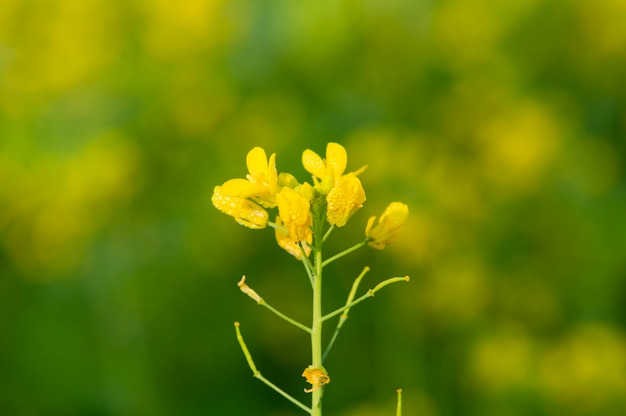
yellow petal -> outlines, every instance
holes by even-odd
[[[303,152],[302,158],[302,162],[305,169],[306,170],[317,178],[322,179],[327,176],[327,171],[326,166],[322,158],[316,153],[308,149]]]
[[[358,209],[362,207],[363,203],[366,199],[365,193],[363,189],[360,181],[354,174],[350,173],[341,177],[336,186],[332,188],[326,197],[327,205],[327,219],[330,224],[340,227],[345,225],[348,220]]]
[[[268,175],[268,161],[265,150],[260,147],[256,147],[248,152],[246,159],[247,167],[249,172],[252,177],[256,178],[260,176],[267,177]]]
[[[371,230],[377,217],[375,216],[371,216],[368,220],[365,231],[366,236],[369,236]]]
[[[310,245],[312,242],[312,231],[303,241],[309,244],[303,244],[303,249],[301,249],[300,245],[298,240],[291,238],[288,233],[284,231],[280,228],[276,228],[275,231],[276,240],[280,247],[287,251],[290,254],[300,260],[302,259],[302,250],[304,250],[304,254],[308,257],[310,255],[311,249]],[[278,216],[276,220],[277,225],[282,225],[282,222]]]
[[[269,189],[274,195],[278,190],[278,175],[276,167],[276,155],[274,152],[270,157],[268,166],[267,179]]]
[[[268,219],[268,215],[266,211],[256,203],[245,198],[224,194],[220,186],[215,186],[212,198],[212,202],[215,207],[222,212],[232,217],[240,224],[253,229],[261,229],[266,227]]]
[[[253,192],[249,193],[247,196],[251,197],[258,203],[267,208],[271,208],[275,206],[275,195],[279,188],[278,182],[278,178],[275,159],[276,155],[272,154],[268,160],[265,151],[260,147],[254,147],[247,155],[246,160],[249,173],[247,176],[247,180],[256,187]]]
[[[326,164],[327,170],[329,170],[333,177],[333,181],[336,183],[343,174],[346,168],[347,164],[347,153],[344,147],[340,144],[331,142],[332,143],[328,143],[326,151]]]
[[[225,182],[221,187],[221,192],[223,195],[234,196],[245,198],[249,197],[257,192],[258,186],[245,179],[238,178],[234,179],[231,179]]]

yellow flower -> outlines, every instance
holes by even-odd
[[[261,229],[266,227],[268,219],[268,214],[263,208],[256,203],[244,197],[223,192],[223,187],[216,186],[213,193],[212,202],[215,207],[222,212],[233,217],[240,224],[253,229]]]
[[[323,193],[327,193],[336,183],[343,174],[347,164],[347,154],[345,148],[339,144],[330,142],[327,146],[326,151],[326,159],[324,160],[316,153],[308,149],[303,152],[302,161],[304,168],[316,178],[321,181],[321,188]]]
[[[249,182],[254,186],[254,191],[251,197],[264,207],[271,208],[276,206],[275,200],[275,196],[279,189],[278,182],[278,178],[275,160],[275,153],[270,156],[269,161],[264,150],[260,147],[254,147],[247,155],[246,160],[249,173],[246,177]]]
[[[338,184],[343,175],[347,165],[347,154],[345,148],[339,144],[331,142],[327,144],[326,153],[326,159],[322,159],[318,154],[308,149],[303,152],[302,161],[304,168],[313,175],[315,185],[323,194],[327,194],[332,188]],[[365,165],[353,174],[358,175],[366,169]]]
[[[407,220],[408,216],[409,210],[407,205],[399,202],[393,202],[388,206],[380,217],[377,224],[374,227],[375,216],[371,217],[368,221],[365,232],[366,236],[371,240],[368,244],[375,249],[383,249],[385,245],[394,242]]]
[[[360,208],[365,200],[365,193],[360,181],[357,177],[367,166],[363,166],[360,170],[343,175],[347,164],[347,154],[345,148],[337,143],[328,143],[326,151],[326,160],[322,159],[319,155],[308,149],[303,153],[302,159],[303,165],[308,172],[312,174],[316,189],[326,196],[327,210],[327,218],[330,224],[337,226],[343,226],[356,210]]]
[[[279,212],[279,216],[290,238],[296,241],[306,241],[311,231],[312,216],[310,212],[310,202],[293,189],[284,186],[276,196],[276,201]]]
[[[275,223],[278,225],[275,230],[276,239],[279,246],[285,250],[290,254],[300,260],[302,259],[302,251],[308,257],[311,251],[312,237],[312,233],[311,229],[303,241],[302,249],[300,247],[300,241],[289,236],[290,235],[281,228],[282,222],[278,216]]]
[[[246,161],[249,173],[246,175],[246,179],[239,178],[228,180],[221,186],[215,187],[212,199],[213,205],[219,210],[235,218],[238,223],[253,229],[264,228],[267,224],[269,214],[261,207],[271,208],[276,206],[275,196],[279,188],[275,163],[275,154],[271,155],[268,161],[265,151],[259,147],[254,147],[247,155]]]
[[[341,177],[333,188],[329,192],[326,197],[327,205],[327,219],[330,224],[340,227],[346,224],[347,220],[361,207],[366,199],[365,193],[360,181],[354,173],[350,173]]]

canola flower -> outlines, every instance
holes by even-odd
[[[398,236],[407,220],[409,211],[407,205],[399,202],[393,202],[388,206],[380,217],[377,224],[374,226],[376,220],[376,216],[370,217],[366,226],[365,233],[369,240],[369,246],[376,249],[383,249],[385,245],[393,243]]]
[[[389,284],[409,280],[408,276],[387,278],[356,299],[356,292],[363,277],[370,270],[367,266],[355,280],[344,306],[324,315],[321,299],[323,269],[336,260],[366,245],[376,249],[382,249],[396,240],[408,218],[408,206],[400,202],[392,202],[380,217],[371,217],[365,228],[365,239],[346,250],[325,259],[322,252],[323,244],[335,227],[344,227],[349,221],[355,212],[362,208],[367,198],[359,176],[367,166],[346,174],[348,157],[345,148],[337,143],[327,143],[325,158],[308,149],[302,153],[302,164],[306,171],[311,174],[312,183],[298,181],[294,175],[283,172],[279,174],[276,167],[276,154],[267,155],[264,149],[256,147],[249,151],[246,158],[248,173],[244,178],[231,179],[214,188],[212,202],[217,209],[234,218],[237,223],[252,229],[274,228],[276,241],[280,247],[302,262],[312,287],[313,303],[311,325],[307,326],[287,316],[270,305],[246,283],[245,276],[237,283],[241,291],[282,319],[310,334],[311,340],[311,362],[301,374],[312,387],[303,389],[311,395],[311,407],[305,405],[261,375],[242,337],[239,323],[235,323],[237,339],[254,376],[310,415],[322,416],[322,394],[326,385],[330,384],[330,377],[323,364],[353,306],[370,297]],[[324,323],[341,314],[331,339],[323,349],[322,328]],[[401,411],[401,397],[398,389],[398,401],[397,416]],[[275,210],[275,221],[270,221],[269,209]]]

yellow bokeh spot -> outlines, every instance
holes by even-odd
[[[490,297],[488,286],[487,275],[480,264],[469,259],[452,261],[447,265],[438,268],[436,272],[424,279],[424,287],[420,289],[418,303],[435,319],[442,320],[449,324],[456,324],[475,320],[483,313]]]
[[[622,333],[614,328],[598,325],[586,325],[578,328],[567,336],[548,347],[542,355],[539,364],[539,381],[544,392],[552,399],[575,408],[584,408],[588,410],[600,409],[603,405],[613,400],[626,397],[626,339]]]
[[[205,53],[227,39],[232,29],[229,19],[225,19],[222,10],[225,0],[189,0],[177,3],[174,8],[171,1],[163,0],[143,0],[138,2],[141,11],[145,17],[144,40],[146,49],[155,56],[164,59],[170,59],[191,54]]]
[[[4,213],[0,218],[0,237],[14,263],[28,276],[39,278],[58,275],[76,266],[82,259],[95,233],[125,199],[132,195],[140,179],[136,176],[138,159],[136,150],[117,131],[111,131],[94,138],[76,153],[70,156],[53,155],[49,153],[44,156],[35,156],[27,163],[10,163],[0,157],[0,173],[11,175],[16,181],[1,181],[0,186],[0,197],[4,202]]]
[[[11,22],[7,25],[10,29],[13,21],[18,21],[23,26],[19,28],[20,37],[7,36],[5,47],[11,57],[7,70],[4,75],[9,91],[16,94],[18,102],[25,100],[24,96],[39,100],[50,94],[60,93],[77,86],[95,76],[99,75],[115,58],[120,50],[120,31],[110,30],[122,24],[115,8],[107,7],[107,2],[79,1],[63,1],[59,2],[42,2],[29,9],[28,2],[8,10]],[[28,19],[19,18],[21,13],[29,15]],[[4,12],[7,5],[4,1],[1,7]],[[17,104],[12,100],[8,100],[13,105]]]
[[[486,390],[490,392],[501,392],[525,387],[529,385],[532,379],[534,356],[534,346],[532,340],[522,331],[513,327],[506,327],[491,334],[479,339],[472,349],[470,361],[470,375],[472,383],[477,390]]]
[[[554,116],[545,108],[535,103],[521,103],[497,115],[485,124],[478,134],[478,144],[484,160],[484,174],[500,193],[532,191],[538,185],[557,154],[560,147],[560,139],[562,134]]]

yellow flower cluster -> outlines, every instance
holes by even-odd
[[[366,198],[364,190],[358,176],[366,167],[354,172],[344,173],[347,165],[347,154],[344,147],[336,143],[328,143],[326,151],[326,158],[324,159],[311,150],[304,150],[302,157],[302,165],[312,175],[313,185],[305,182],[301,184],[291,174],[285,173],[277,174],[275,153],[268,158],[264,149],[256,147],[248,153],[246,160],[249,173],[245,178],[232,179],[214,188],[212,202],[215,207],[224,213],[231,216],[240,224],[253,229],[261,229],[269,225],[274,227],[278,244],[289,253],[299,259],[310,254],[313,237],[313,220],[326,220],[331,226],[343,227],[354,213],[361,208]],[[375,248],[382,248],[393,241],[402,227],[408,214],[408,207],[400,203],[393,203],[381,217],[377,226],[372,226],[376,217],[371,218],[366,230],[366,235],[371,246]],[[278,207],[278,214],[274,223],[270,222],[266,209]]]

